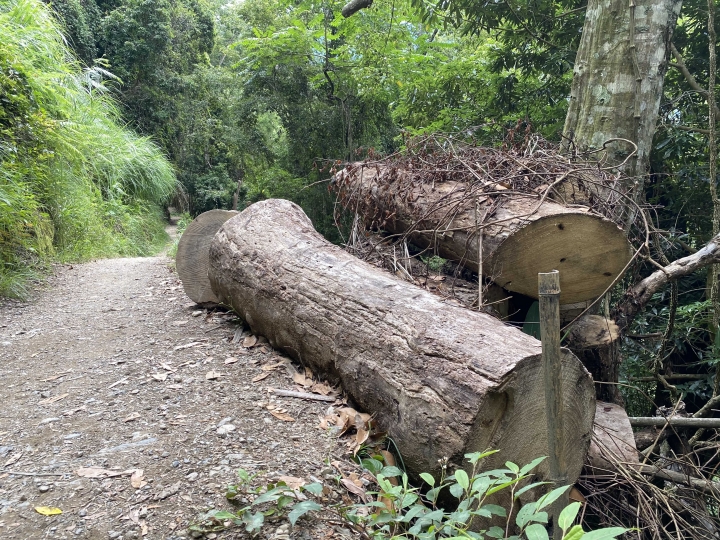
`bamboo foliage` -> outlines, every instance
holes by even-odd
[[[103,83],[113,84],[113,76],[99,67],[83,69],[69,50],[60,28],[49,9],[39,0],[0,0],[0,293],[23,295],[22,280],[51,256],[73,261],[103,255],[143,254],[161,239],[162,229],[155,207],[174,192],[176,180],[171,165],[151,141],[138,136],[123,126],[119,111]]]

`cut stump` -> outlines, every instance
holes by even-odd
[[[219,302],[212,290],[207,276],[208,266],[208,254],[210,243],[215,234],[226,221],[238,213],[234,211],[230,211],[215,209],[201,214],[190,223],[183,233],[178,244],[176,259],[176,269],[186,294],[189,298],[198,304]]]
[[[256,333],[266,336],[272,345],[319,372],[341,382],[346,392],[361,407],[374,415],[379,429],[389,431],[410,473],[440,473],[440,459],[449,458],[451,466],[466,466],[463,454],[493,448],[501,451],[490,459],[488,466],[502,465],[506,459],[522,465],[548,452],[540,342],[484,313],[449,305],[434,295],[353,257],[318,234],[299,206],[285,200],[267,200],[255,204],[224,224],[211,243],[209,278],[218,300],[232,307]],[[568,478],[571,483],[578,477],[590,442],[595,405],[592,379],[579,361],[569,352],[563,349],[561,374],[566,419],[563,444],[568,458]],[[547,479],[547,464],[541,464],[539,474]]]
[[[622,230],[612,221],[582,206],[568,207],[537,194],[519,193],[499,186],[492,196],[469,196],[471,184],[452,180],[427,182],[414,179],[414,171],[397,169],[377,164],[352,163],[335,175],[333,185],[339,194],[339,200],[348,210],[358,213],[368,222],[380,223],[381,228],[392,234],[408,235],[411,241],[422,248],[428,248],[445,258],[461,262],[477,273],[480,256],[477,239],[478,223],[482,224],[482,271],[484,276],[510,291],[537,298],[537,275],[557,269],[561,274],[561,304],[570,304],[598,298],[623,270],[631,255],[631,248]]]

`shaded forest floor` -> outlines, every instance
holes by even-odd
[[[59,267],[47,285],[31,302],[0,301],[0,536],[4,539],[135,539],[190,539],[187,527],[210,507],[229,509],[224,497],[226,485],[235,483],[239,467],[268,479],[289,475],[302,478],[331,479],[333,471],[326,465],[338,450],[335,440],[316,427],[329,404],[271,396],[267,388],[292,388],[291,369],[286,369],[287,360],[265,345],[247,349],[242,344],[241,323],[230,313],[203,310],[188,300],[167,256],[103,260],[81,265]],[[343,538],[346,530],[308,523],[292,532],[276,525],[260,538]],[[241,528],[218,533],[217,538],[245,538]],[[283,421],[270,413],[273,403],[295,421]],[[61,515],[43,516],[35,507],[60,507]],[[125,474],[102,478],[109,470]]]

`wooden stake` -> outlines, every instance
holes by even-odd
[[[567,464],[565,456],[562,383],[560,353],[560,317],[559,313],[560,281],[560,272],[554,269],[551,273],[538,273],[538,285],[540,325],[544,376],[550,479],[559,487],[567,484]],[[562,540],[562,530],[557,525],[557,517],[568,502],[567,493],[553,504],[551,510],[554,521],[554,540]]]

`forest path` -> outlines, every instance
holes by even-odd
[[[4,539],[168,539],[191,538],[186,527],[210,507],[229,509],[224,497],[226,486],[235,482],[239,467],[273,480],[281,475],[328,478],[331,472],[324,463],[334,450],[334,441],[317,429],[318,418],[329,404],[288,398],[273,398],[266,388],[291,388],[292,380],[282,358],[267,345],[246,350],[234,337],[241,324],[232,314],[202,310],[187,299],[167,257],[111,259],[60,268],[31,303],[0,301],[0,537]],[[129,474],[104,479],[79,476],[78,470],[90,467],[123,470],[142,469],[143,487],[133,488]],[[266,410],[269,403],[278,403],[295,421],[281,421]],[[39,506],[59,507],[63,514],[46,517],[34,511]],[[274,526],[266,538],[289,539],[287,530]],[[218,533],[217,538],[245,538],[241,528]],[[303,532],[293,531],[291,538],[319,538],[324,531]],[[217,432],[219,426],[229,423],[237,429],[226,434]],[[328,538],[343,537],[327,530]]]

